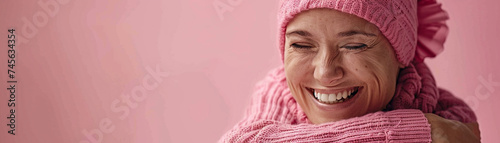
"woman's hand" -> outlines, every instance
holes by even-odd
[[[425,115],[431,125],[431,135],[433,143],[457,143],[461,142],[466,143],[476,143],[480,142],[480,138],[479,131],[477,123],[471,123],[465,124],[458,121],[445,119],[437,115],[430,113],[425,113]]]

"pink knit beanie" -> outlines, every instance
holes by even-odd
[[[352,14],[364,19],[376,25],[384,36],[388,39],[393,47],[399,62],[407,66],[412,62],[423,62],[424,58],[429,57],[434,57],[441,52],[448,32],[448,28],[445,22],[448,18],[447,14],[435,0],[281,0],[281,7],[278,15],[279,29],[279,48],[282,60],[284,59],[285,34],[288,23],[298,14],[304,11],[317,8],[327,8],[337,10],[341,12]]]

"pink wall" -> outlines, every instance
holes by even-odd
[[[280,61],[276,46],[276,20],[277,2],[265,0],[174,0],[162,1],[156,0],[88,1],[64,0],[27,0],[22,2],[10,1],[0,1],[0,36],[4,47],[0,52],[0,77],[1,91],[0,102],[0,142],[73,142],[84,143],[89,141],[85,134],[92,134],[102,142],[214,142],[242,117],[244,108],[248,105],[253,86],[270,69],[279,65]],[[493,82],[500,82],[499,49],[496,44],[500,31],[499,2],[493,0],[473,1],[443,0],[444,6],[449,12],[451,17],[449,23],[451,30],[446,49],[438,58],[427,61],[431,67],[440,86],[447,88],[473,106],[478,116],[484,142],[494,142],[499,140],[500,117],[499,108],[500,85],[480,82],[491,75]],[[16,28],[16,91],[16,136],[8,134],[7,118],[9,114],[7,83],[7,28]],[[219,15],[213,4],[224,4],[230,10]]]

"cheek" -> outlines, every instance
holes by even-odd
[[[379,68],[379,64],[377,64],[377,59],[376,61],[373,57],[369,57],[372,55],[362,54],[350,54],[352,55],[345,56],[344,64],[345,68],[348,72],[346,72],[352,74],[352,75],[355,79],[365,83],[369,84],[373,83],[376,78],[375,78],[379,72],[375,71]]]
[[[291,93],[294,98],[297,102],[303,109],[308,110],[309,108],[307,107],[309,107],[306,103],[307,98],[306,97],[304,93],[306,92],[300,87],[305,83],[306,83],[311,79],[308,75],[308,69],[310,69],[310,64],[306,64],[308,61],[308,59],[299,53],[300,54],[285,51],[284,62],[284,67],[287,83]]]
[[[367,52],[365,53],[360,53],[355,55],[347,56],[348,59],[345,61],[350,61],[346,65],[356,79],[362,82],[368,86],[368,94],[370,98],[371,102],[375,102],[382,103],[388,102],[393,96],[395,88],[397,74],[397,65],[389,59],[392,57],[386,57],[387,55],[375,52]]]
[[[291,82],[294,84],[298,84],[298,82],[303,82],[308,80],[308,73],[309,75],[311,69],[310,58],[309,59],[307,55],[304,55],[300,53],[285,51],[284,64],[285,71],[287,79],[287,81]]]

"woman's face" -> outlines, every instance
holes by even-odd
[[[286,40],[284,54],[284,60],[286,76],[289,87],[294,97],[308,117],[311,122],[316,124],[340,120],[364,115],[368,113],[383,110],[394,95],[399,68],[403,67],[398,61],[390,44],[376,26],[356,16],[329,9],[314,9],[299,14],[291,21],[287,27],[285,36]]]

